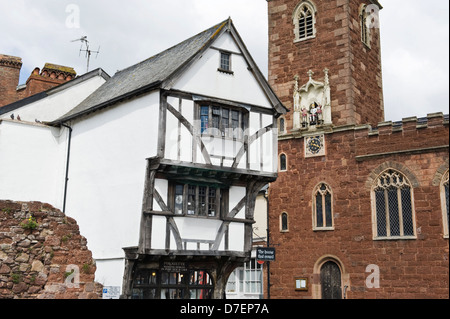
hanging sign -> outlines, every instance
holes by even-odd
[[[256,257],[257,261],[275,261],[275,248],[268,248],[264,247],[266,248],[257,248],[257,253]]]

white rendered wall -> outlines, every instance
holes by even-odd
[[[154,92],[96,113],[92,116],[83,118],[72,124],[73,130],[66,214],[76,219],[80,227],[80,231],[88,240],[88,248],[92,251],[94,259],[105,260],[124,256],[123,247],[137,246],[139,241],[139,228],[142,211],[142,202],[146,172],[147,158],[155,156],[157,151],[159,102],[159,92]],[[110,271],[105,265],[95,273],[100,278]],[[123,272],[115,274],[122,279]],[[110,267],[115,267],[113,262]]]
[[[9,119],[11,114],[14,113],[16,118],[19,114],[22,121],[36,122],[35,120],[50,122],[55,120],[63,116],[83,101],[98,88],[105,83],[105,79],[99,75],[91,78],[72,86],[68,87],[62,91],[58,91],[47,97],[29,104],[0,116],[3,118]]]
[[[67,134],[59,129],[36,124],[7,120],[2,120],[0,124],[0,198],[4,200],[25,201],[38,201],[50,204],[61,210],[65,175],[66,149]]]
[[[213,44],[213,48],[209,48],[198,61],[191,66],[178,80],[175,84],[173,88],[183,91],[205,95],[253,105],[257,105],[268,108],[273,108],[251,71],[248,70],[248,65],[231,35],[225,31]],[[227,50],[238,54],[232,54],[231,60],[233,75],[217,71],[220,65],[220,53],[219,49]]]

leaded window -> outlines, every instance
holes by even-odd
[[[287,169],[287,156],[285,154],[281,154],[280,157],[279,170],[282,171],[286,171]]]
[[[281,215],[280,220],[281,227],[280,227],[281,232],[288,232],[289,230],[289,225],[288,214],[285,212],[284,211]]]
[[[231,53],[227,52],[221,52],[220,67],[219,69],[220,71],[231,72]]]
[[[236,139],[240,140],[244,138],[246,124],[245,126],[246,114],[241,110],[220,106],[204,106],[200,106],[200,131],[202,135],[207,135],[217,137],[223,137]]]
[[[284,118],[282,116],[279,121],[279,133],[281,134],[285,134],[286,132],[286,122]]]
[[[321,183],[315,188],[313,198],[314,230],[332,230],[334,226],[333,218],[332,199],[332,192],[330,186],[324,183]]]
[[[375,183],[372,191],[374,210],[374,230],[375,238],[380,239],[390,239],[415,238],[415,225],[413,203],[413,194],[411,185],[407,178],[399,172],[394,170],[387,170],[379,176]]]
[[[225,190],[220,189],[212,186],[183,184],[181,183],[177,183],[172,186],[173,197],[170,203],[173,208],[173,212],[177,215],[195,216],[214,217],[218,217],[220,214],[220,209],[222,202],[222,195]]]

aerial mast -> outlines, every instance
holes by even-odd
[[[96,58],[97,58],[100,51],[100,45],[98,49],[99,50],[94,51],[90,50],[89,41],[87,40],[87,36],[83,36],[79,39],[77,39],[70,42],[75,42],[80,41],[82,42],[79,53],[79,57],[81,54],[81,52],[85,52],[85,56],[87,60],[87,65],[86,72],[89,72],[89,68],[90,58],[92,54],[92,53],[96,53]]]

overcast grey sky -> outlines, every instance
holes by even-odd
[[[83,36],[88,36],[92,50],[100,49],[100,54],[91,58],[90,71],[99,66],[112,76],[118,70],[128,67],[172,46],[226,19],[230,16],[262,72],[267,75],[267,33],[267,0],[167,0],[163,1],[147,0],[0,0],[0,29],[2,33],[0,40],[0,53],[18,56],[24,59],[20,82],[24,83],[35,66],[42,68],[46,62],[74,67],[79,75],[86,72],[86,60],[83,54],[79,57],[80,42],[70,42]],[[386,120],[400,120],[404,117],[416,116],[421,117],[433,112],[449,112],[449,0],[379,0],[384,7],[380,14]]]

